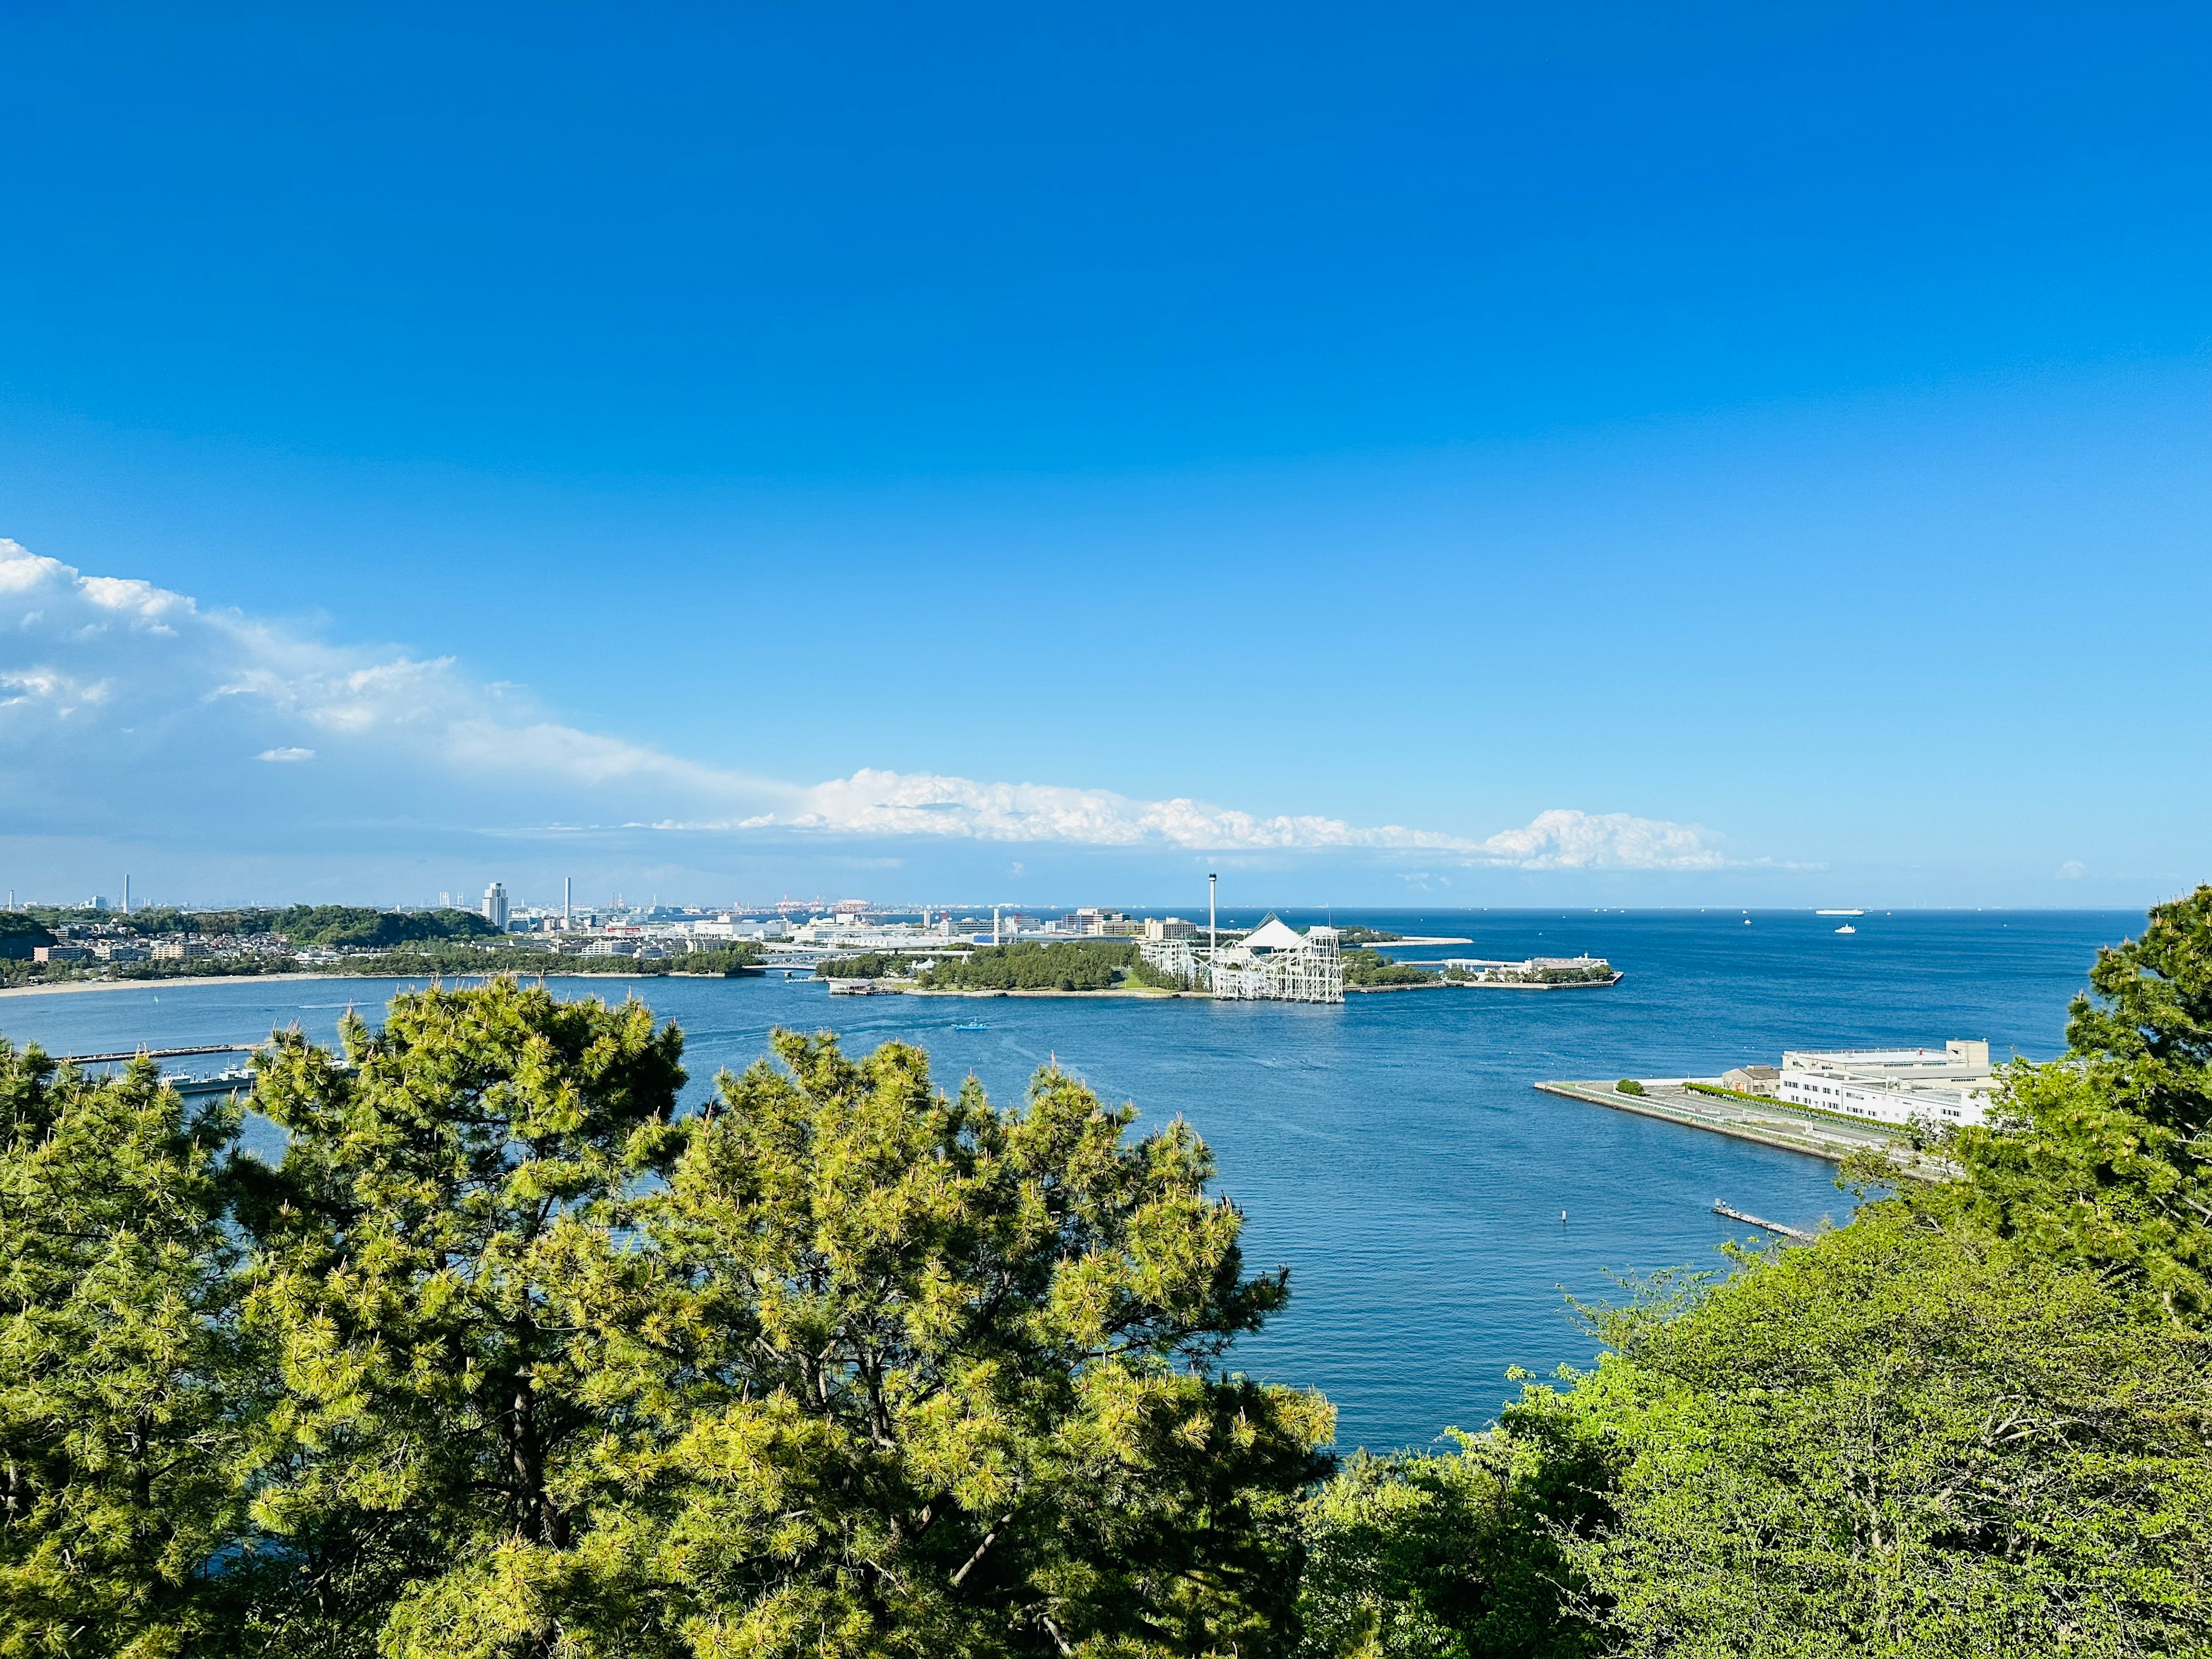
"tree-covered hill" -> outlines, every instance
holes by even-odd
[[[1086,991],[1109,988],[1123,979],[1138,953],[1133,943],[1101,939],[1038,944],[1026,941],[977,948],[963,959],[945,960],[918,978],[924,988]]]
[[[26,912],[0,910],[0,958],[18,959],[29,957],[35,949],[55,942],[55,936],[45,924]]]
[[[266,915],[267,931],[281,933],[297,945],[338,949],[385,949],[415,941],[463,940],[499,937],[501,931],[477,912],[456,908],[404,912],[333,905],[291,907]]]

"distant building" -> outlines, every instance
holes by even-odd
[[[94,952],[99,959],[112,963],[129,963],[149,960],[149,952],[147,948],[132,940],[100,940],[94,945]]]
[[[1741,1092],[1772,1097],[1776,1093],[1777,1084],[1781,1073],[1778,1067],[1764,1065],[1753,1065],[1732,1069],[1723,1073],[1720,1080],[1723,1086]]]
[[[1984,1123],[1996,1086],[1986,1041],[1951,1040],[1942,1049],[1911,1048],[1786,1052],[1771,1089],[1774,1097],[1785,1103],[1899,1125],[1923,1119],[1942,1127]]]
[[[486,889],[482,903],[482,913],[485,920],[501,931],[506,929],[509,915],[509,904],[507,894],[501,883],[495,881]]]
[[[74,944],[58,944],[34,947],[33,960],[40,963],[54,963],[82,961],[92,954],[88,946]]]
[[[184,961],[204,958],[210,954],[210,947],[204,941],[198,939],[159,940],[151,946],[151,958],[155,961]]]
[[[1097,908],[1084,908],[1077,910],[1070,920],[1071,931],[1084,937],[1135,937],[1144,931],[1141,924],[1121,912]]]
[[[1194,939],[1199,931],[1195,923],[1171,916],[1164,919],[1147,919],[1144,923],[1144,938],[1151,941],[1181,940]]]

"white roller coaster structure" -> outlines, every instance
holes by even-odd
[[[1285,1000],[1315,1003],[1341,1003],[1344,1000],[1344,974],[1338,929],[1316,926],[1302,936],[1272,917],[1237,945],[1212,952],[1188,940],[1149,941],[1140,948],[1146,964],[1188,989],[1205,989],[1218,999]]]

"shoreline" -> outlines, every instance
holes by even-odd
[[[1090,999],[1121,998],[1141,1000],[1214,1000],[1210,993],[1152,988],[1113,987],[1092,990],[1064,990],[1054,988],[927,988],[884,985],[865,992],[831,992],[833,995],[852,998],[884,995],[963,999],[1030,998]]]
[[[317,981],[368,981],[469,980],[495,977],[504,972],[518,978],[629,981],[665,979],[719,979],[731,976],[721,974],[653,974],[531,972],[504,969],[477,972],[372,975],[306,971],[253,975],[206,975],[167,976],[150,979],[75,981],[0,987],[0,998],[218,985],[264,984]]]
[[[199,975],[149,979],[79,981],[0,987],[0,999],[11,997],[131,990],[171,987],[242,983],[264,983],[365,977],[359,975],[301,971],[264,975]]]

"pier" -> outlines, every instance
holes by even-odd
[[[1802,1243],[1809,1243],[1814,1241],[1816,1235],[1805,1231],[1768,1220],[1736,1209],[1717,1200],[1711,1207],[1715,1214],[1779,1235]]]
[[[143,1056],[157,1060],[219,1054],[250,1053],[255,1044],[215,1044],[168,1048],[147,1048],[94,1054],[55,1056],[61,1064],[95,1064],[127,1063]]]
[[[1885,1153],[1894,1160],[1903,1173],[1924,1181],[1951,1179],[1954,1172],[1947,1162],[1915,1152],[1893,1126],[1850,1121],[1799,1109],[1775,1102],[1692,1091],[1686,1085],[1698,1079],[1642,1079],[1643,1094],[1622,1094],[1612,1081],[1548,1080],[1533,1085],[1538,1091],[1839,1163],[1863,1152]]]

